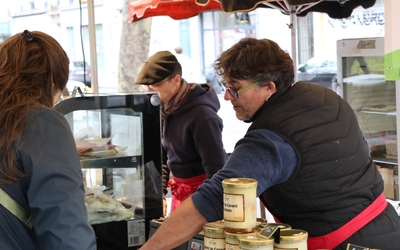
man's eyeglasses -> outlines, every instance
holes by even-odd
[[[233,98],[237,99],[239,98],[239,94],[252,88],[257,85],[259,84],[257,83],[255,83],[244,88],[237,90],[236,90],[231,87],[229,87],[225,81],[220,82],[220,83],[224,88],[225,90],[229,92],[229,93]]]

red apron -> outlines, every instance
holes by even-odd
[[[308,238],[308,250],[323,249],[333,249],[339,245],[356,232],[379,215],[380,213],[384,211],[388,204],[384,195],[385,194],[381,194],[372,204],[365,209],[359,214],[347,223],[340,228],[328,234],[321,236]]]
[[[181,179],[174,176],[173,179],[168,182],[168,187],[170,187],[172,196],[170,213],[171,213],[186,199],[197,190],[197,189],[206,179],[206,175],[204,172],[204,174],[189,178]]]

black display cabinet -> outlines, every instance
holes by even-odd
[[[95,231],[98,241],[98,249],[111,249],[115,250],[124,249],[136,249],[143,245],[149,236],[150,220],[160,218],[163,214],[163,206],[162,179],[160,98],[157,92],[139,92],[130,94],[100,94],[66,98],[54,107],[65,116],[71,127],[75,140],[88,142],[95,146],[93,149],[80,155],[80,160],[84,178],[84,183],[87,190],[99,190],[108,195],[128,209],[134,211],[134,216],[130,218],[121,220],[100,216],[100,222],[91,223]],[[89,213],[89,222],[91,217]]]

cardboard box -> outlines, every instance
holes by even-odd
[[[384,155],[385,155],[385,141],[383,138],[377,137],[373,137],[375,138],[368,138],[366,139],[368,143],[370,148],[370,152],[371,156],[380,157]]]
[[[394,173],[394,169],[388,168],[381,168],[380,166],[376,166],[378,167],[378,171],[380,172],[382,177],[384,181],[384,193],[385,197],[391,199],[395,199],[395,188]]]
[[[397,152],[397,140],[385,140],[385,144],[386,156],[393,157],[397,158],[398,153]]]

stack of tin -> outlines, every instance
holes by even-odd
[[[298,229],[286,229],[288,230],[284,230],[280,231],[280,238],[279,243],[275,243],[274,245],[274,249],[276,250],[283,249],[289,249],[306,250],[308,249],[307,244],[308,233],[306,231]]]
[[[256,203],[257,197],[256,190],[258,182],[256,180],[248,178],[232,178],[222,181],[224,192],[223,196],[224,210],[224,220],[205,224],[203,228],[204,236],[204,250],[273,250],[288,249],[307,250],[307,241],[308,235],[306,231],[297,229],[292,229],[290,225],[279,223],[268,223],[256,218]],[[276,229],[279,229],[279,240],[274,238]],[[272,228],[274,232],[266,233]]]
[[[224,217],[225,231],[232,233],[250,233],[255,231],[256,221],[256,199],[257,197],[256,190],[258,182],[256,180],[248,178],[233,178],[229,179],[222,180],[223,191]]]
[[[218,221],[216,222],[207,223],[203,226],[204,240],[204,250],[225,250],[225,237],[224,222],[222,221]]]
[[[204,249],[209,250],[213,249],[218,250],[224,249],[229,250],[239,250],[239,237],[245,237],[250,240],[254,240],[257,236],[256,231],[256,225],[257,221],[256,214],[256,190],[258,182],[256,180],[248,178],[232,178],[222,181],[224,192],[223,196],[224,212],[224,220],[219,222],[208,223],[203,227],[204,237]]]

